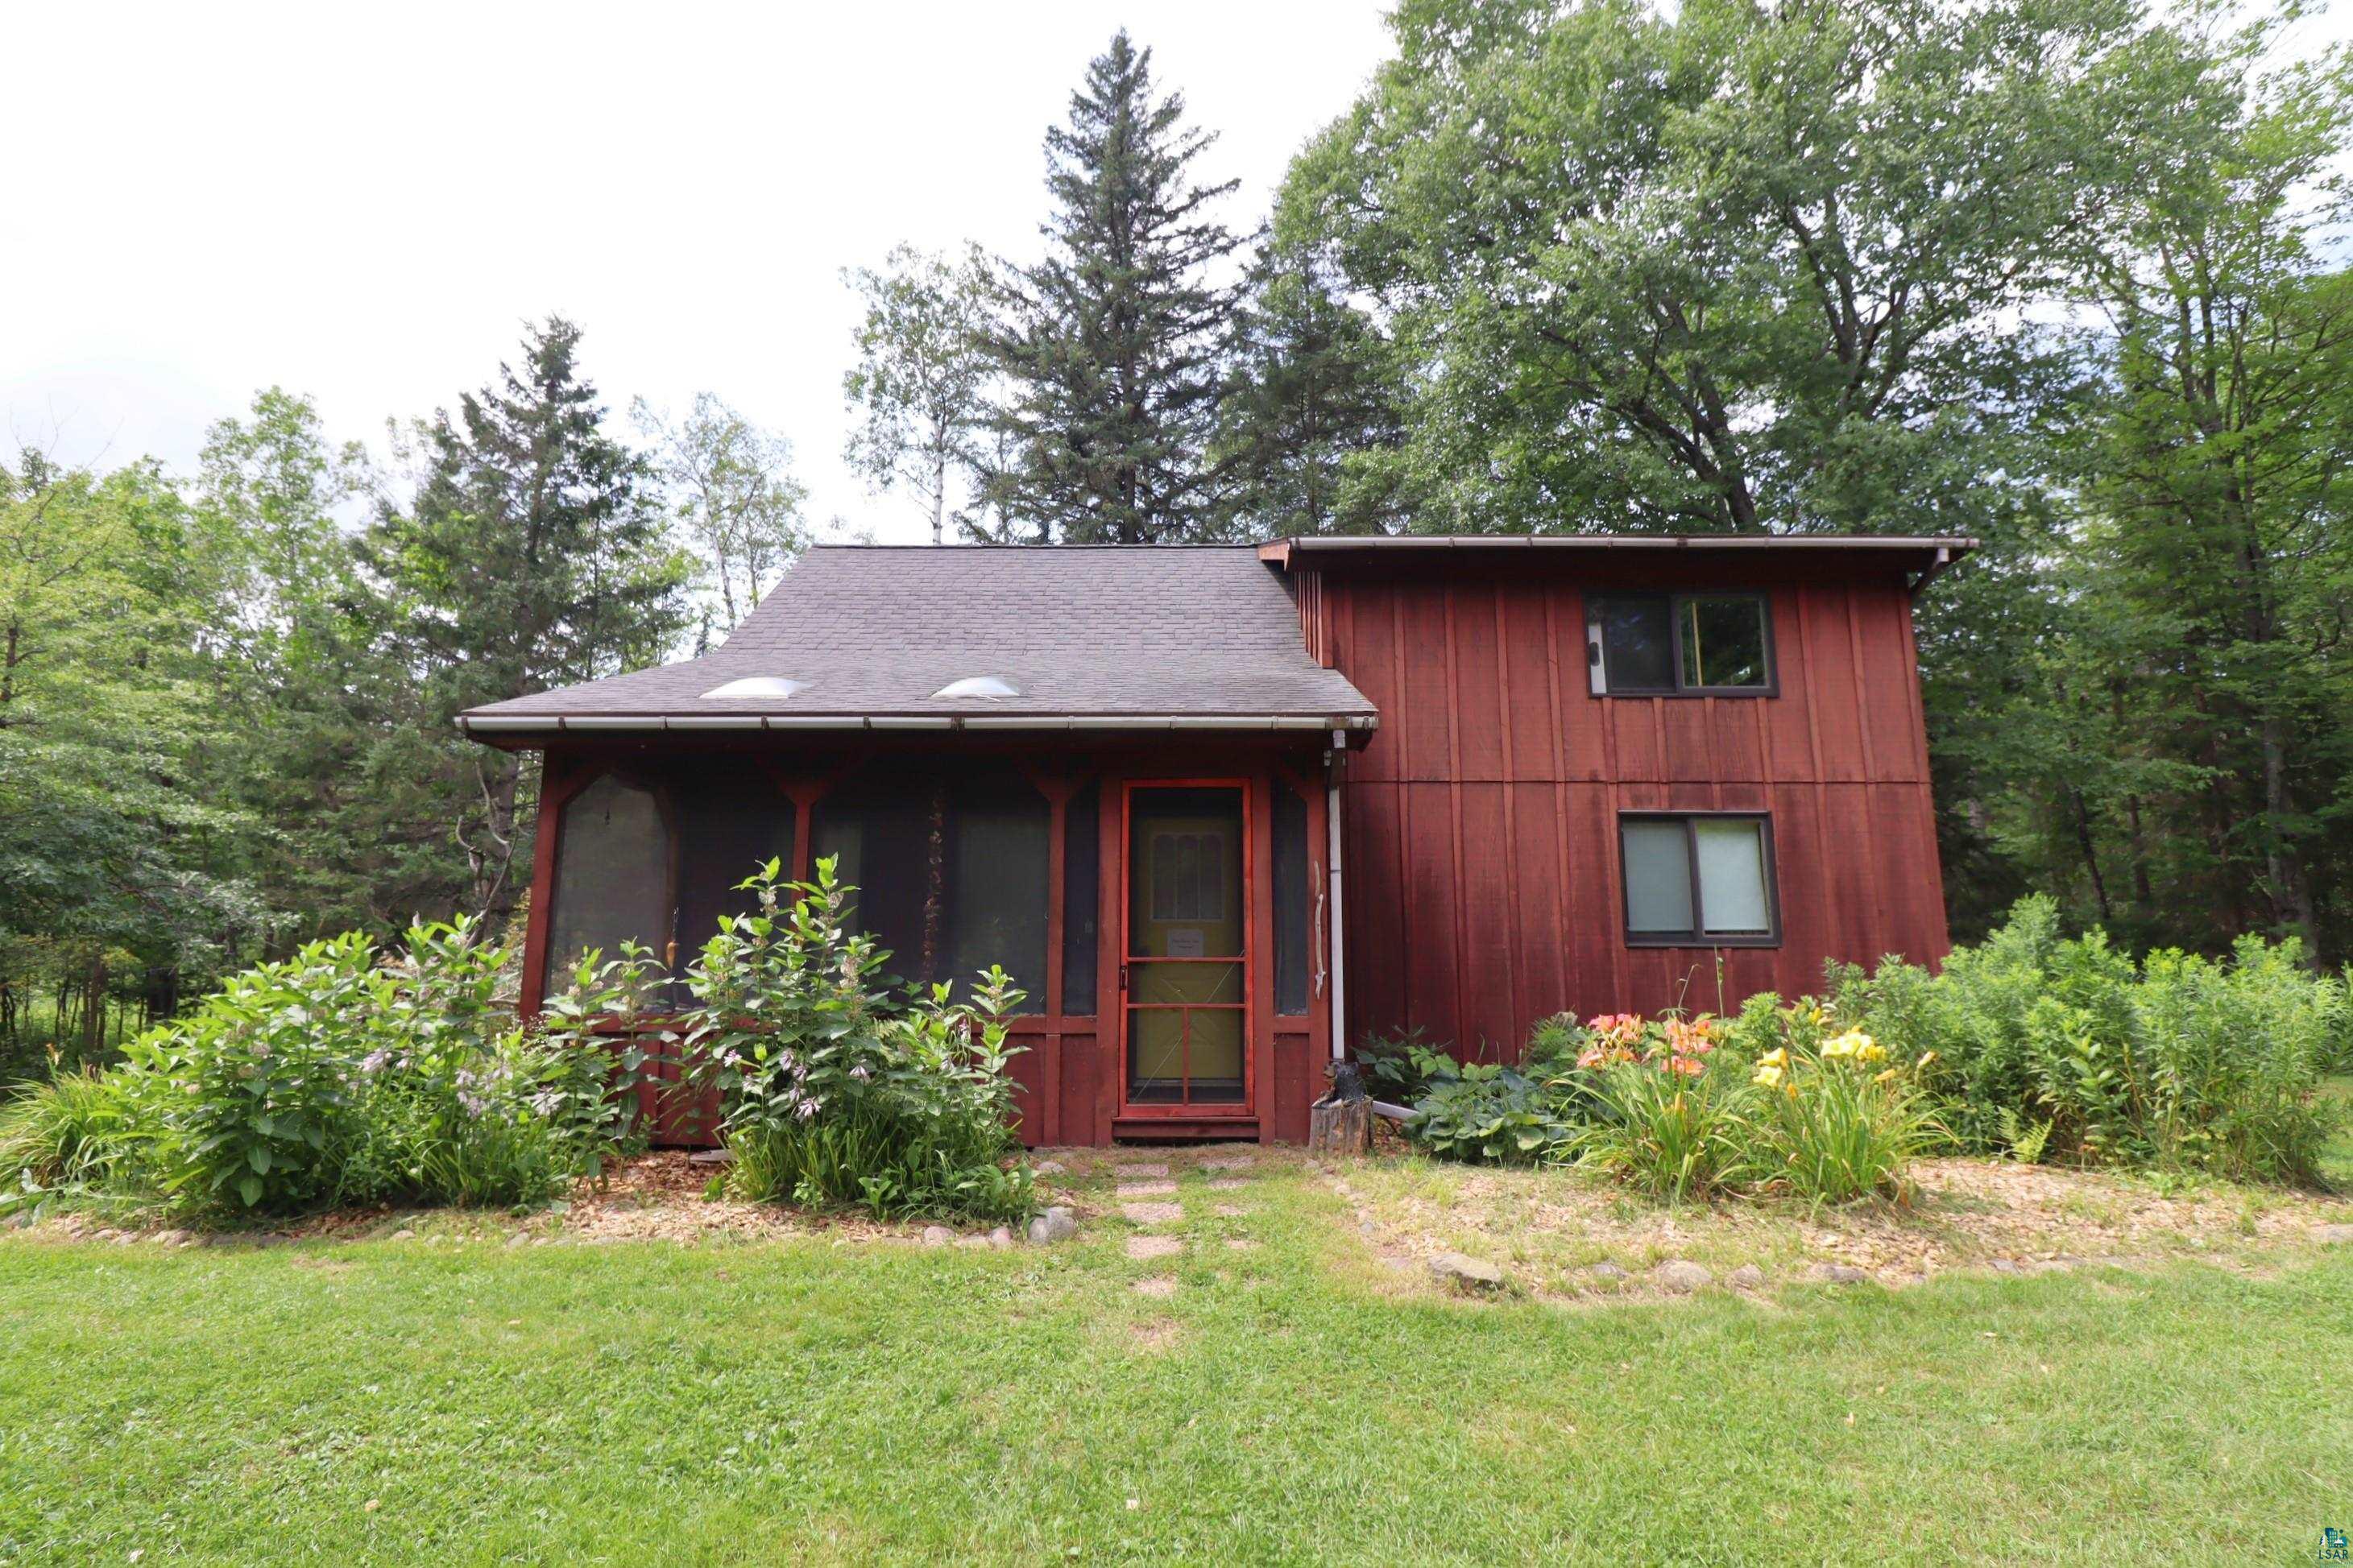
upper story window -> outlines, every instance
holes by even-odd
[[[1619,594],[1589,597],[1587,611],[1591,690],[1597,695],[1771,694],[1776,689],[1768,597],[1761,592]]]

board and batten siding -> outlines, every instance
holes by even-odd
[[[1826,959],[1940,961],[1947,945],[1908,590],[1900,575],[1881,570],[1850,577],[1775,564],[1736,575],[1609,563],[1574,572],[1522,562],[1512,570],[1322,571],[1303,574],[1299,594],[1310,651],[1343,672],[1379,707],[1375,743],[1347,759],[1343,794],[1349,1043],[1413,1028],[1467,1055],[1515,1056],[1535,1021],[1561,1011],[1724,1011],[1756,991],[1818,992]],[[1783,939],[1777,947],[1641,947],[1625,941],[1617,824],[1622,811],[1758,810],[1771,816]],[[1584,605],[1587,593],[1672,588],[1768,590],[1779,692],[1765,697],[1597,697],[1589,690]]]

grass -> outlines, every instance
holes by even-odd
[[[1174,1260],[1131,1261],[1114,1216],[1057,1249],[976,1250],[800,1241],[509,1247],[493,1239],[159,1247],[0,1240],[0,1561],[728,1562],[925,1560],[1880,1562],[2301,1561],[2353,1515],[2342,1459],[2353,1442],[2353,1248],[2306,1254],[2269,1274],[2173,1263],[2156,1272],[1944,1279],[1901,1292],[1790,1286],[1768,1297],[1564,1310],[1522,1300],[1474,1304],[1398,1289],[1328,1185],[1283,1164],[1229,1192],[1179,1179],[1187,1250]],[[1177,1280],[1166,1300],[1130,1289],[1155,1273]]]

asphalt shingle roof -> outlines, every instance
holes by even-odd
[[[812,721],[883,716],[1302,717],[1370,720],[1374,706],[1339,672],[1321,668],[1305,653],[1297,610],[1279,574],[1250,546],[955,547],[818,546],[807,552],[722,647],[699,658],[484,706],[463,715],[468,721],[561,717],[611,720],[763,714]],[[711,699],[702,694],[728,681],[760,676],[792,678],[808,684],[791,698]],[[1001,676],[1023,694],[1003,699],[939,699],[931,695],[954,680]]]

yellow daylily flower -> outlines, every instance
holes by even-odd
[[[1786,1073],[1783,1067],[1767,1063],[1760,1066],[1752,1079],[1752,1083],[1767,1088],[1779,1087]]]
[[[1777,1047],[1759,1058],[1759,1067],[1778,1068],[1786,1067],[1788,1061],[1788,1054],[1786,1047]]]

